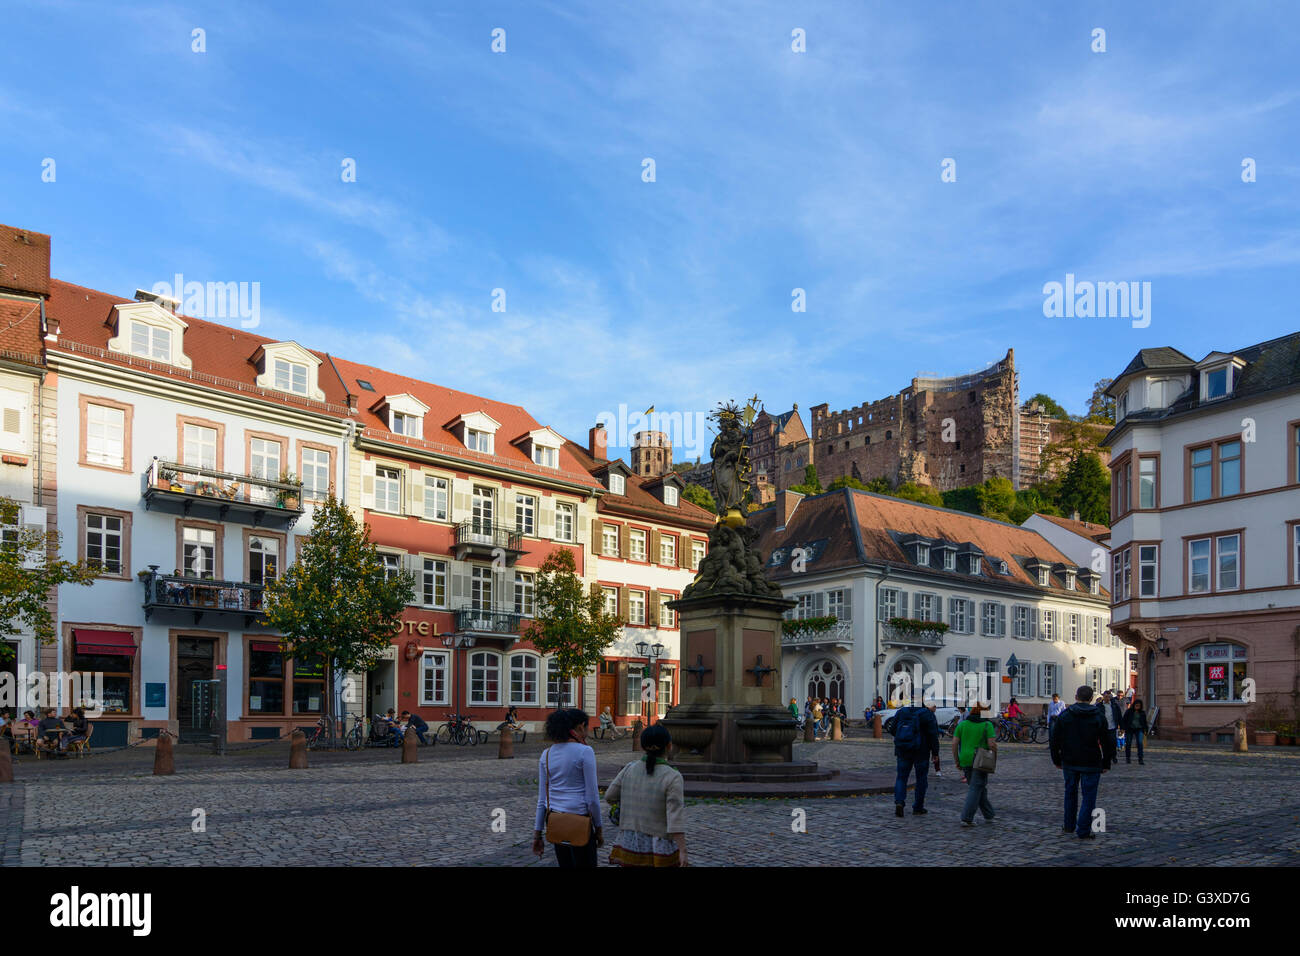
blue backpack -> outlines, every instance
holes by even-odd
[[[908,707],[899,711],[896,715],[894,723],[894,737],[896,746],[904,750],[913,750],[920,749],[922,745],[922,733],[920,725],[920,717],[921,709],[916,707]]]

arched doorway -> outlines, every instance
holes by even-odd
[[[814,698],[821,698],[847,700],[847,684],[845,674],[839,662],[831,659],[824,659],[814,662],[810,667],[806,681],[806,694]]]

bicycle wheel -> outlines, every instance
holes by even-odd
[[[355,726],[347,735],[344,742],[345,748],[349,751],[354,751],[360,749],[363,743],[362,732],[360,726]]]
[[[479,742],[478,731],[471,725],[467,725],[464,731],[465,742],[470,746],[475,746]]]
[[[1018,731],[1016,737],[1017,741],[1021,743],[1029,743],[1033,736],[1031,727],[1026,726],[1021,726]]]
[[[485,745],[489,742],[490,734],[488,731],[478,730],[478,742]]]
[[[438,728],[434,737],[438,743],[447,744],[452,742],[453,738],[451,727],[449,723],[443,723]]]

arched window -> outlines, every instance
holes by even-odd
[[[469,679],[469,704],[501,704],[500,687],[500,654],[488,651],[480,651],[472,654],[470,658]]]
[[[510,687],[508,703],[523,706],[538,706],[539,702],[538,688],[539,668],[539,657],[530,653],[516,653],[509,658]]]
[[[835,698],[841,700],[846,699],[846,684],[843,671],[838,663],[830,660],[824,660],[814,665],[808,677],[808,695],[817,698]]]
[[[1242,695],[1248,671],[1248,654],[1246,648],[1240,645],[1225,642],[1195,645],[1185,652],[1185,700],[1190,703],[1242,702]]]

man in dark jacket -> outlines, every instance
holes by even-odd
[[[1078,688],[1075,704],[1065,710],[1053,723],[1050,738],[1050,751],[1053,764],[1063,770],[1065,788],[1063,832],[1075,831],[1080,839],[1093,838],[1092,815],[1096,805],[1100,775],[1107,771],[1116,758],[1114,734],[1108,731],[1105,718],[1099,708],[1091,703],[1094,695],[1093,689],[1086,685]],[[1081,805],[1078,797],[1081,788],[1083,797]]]
[[[896,817],[903,817],[909,775],[915,768],[916,779],[913,815],[926,814],[924,803],[928,785],[928,762],[932,760],[937,772],[939,759],[939,730],[937,720],[933,712],[924,706],[907,706],[900,709],[892,719],[897,772],[895,788]]]

